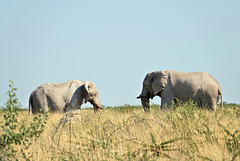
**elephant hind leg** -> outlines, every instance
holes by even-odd
[[[212,108],[215,113],[217,109],[217,104],[215,104],[217,103],[213,104]]]
[[[49,111],[48,110],[48,102],[46,97],[43,97],[43,100],[39,101],[40,106],[42,111],[45,112]],[[40,110],[40,109],[39,108],[39,110]]]
[[[213,99],[215,98],[207,94],[202,94],[201,96],[195,99],[196,102],[198,107],[202,108],[203,109],[207,109],[211,110],[216,111],[217,106],[217,102],[216,99]]]
[[[211,101],[210,105],[210,109],[214,111],[215,113],[217,109],[217,101],[215,99],[211,99],[210,103]]]
[[[32,113],[35,114],[39,113],[41,111],[39,110],[44,110],[44,102],[43,101],[38,99],[34,99],[32,102]]]
[[[215,113],[217,108],[217,103],[219,99],[217,95],[216,97],[216,95],[212,93],[208,93],[207,97],[208,96],[207,98],[208,106],[209,109],[214,111]]]
[[[205,107],[210,110],[213,110],[215,113],[217,108],[217,103],[215,99],[213,97],[209,96],[208,96],[206,100],[206,102],[204,106]]]
[[[33,101],[32,104],[32,113],[35,114],[40,112],[40,107],[39,109],[40,105],[38,102]]]
[[[205,96],[204,98],[200,98],[196,100],[197,106],[198,107],[202,109],[211,109],[212,105]]]
[[[207,97],[202,90],[198,90],[194,98],[192,99],[197,103],[197,107],[202,108],[206,108],[207,104]]]
[[[213,106],[212,98],[211,95],[210,96],[207,92],[200,90],[197,92],[197,94],[195,98],[196,103],[197,101],[197,106],[203,109],[208,109],[212,110]]]

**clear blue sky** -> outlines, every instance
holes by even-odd
[[[110,106],[116,106],[126,104],[139,105],[140,101],[135,98],[140,94],[144,77],[148,72],[169,69],[186,72],[205,71],[214,76],[222,86],[224,101],[236,103],[240,103],[240,1],[234,0],[203,0],[199,1],[173,0],[137,0],[133,1],[125,0],[117,1],[111,0],[107,1],[103,0],[81,1],[77,0],[63,1],[57,1],[1,0],[0,5],[0,103],[2,107],[7,100],[6,93],[8,89],[9,79],[13,79],[18,89],[17,94],[23,107],[27,107],[30,93],[38,86],[45,83],[60,83],[75,79],[84,81],[88,80],[96,84],[99,90],[102,104]],[[152,102],[160,104],[160,98],[156,98]]]

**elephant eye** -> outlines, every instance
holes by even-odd
[[[94,97],[98,94],[92,94],[90,96]]]
[[[145,87],[150,90],[151,88],[151,86],[149,85]]]

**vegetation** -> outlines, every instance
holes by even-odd
[[[29,160],[32,156],[33,153],[28,152],[27,154],[26,151],[30,146],[33,142],[33,139],[38,140],[36,139],[40,137],[40,135],[44,130],[44,124],[46,124],[47,117],[48,117],[47,113],[38,115],[38,116],[33,117],[33,121],[28,121],[26,125],[24,118],[19,117],[18,112],[19,114],[20,104],[16,96],[16,92],[17,88],[14,87],[14,82],[10,80],[10,86],[9,84],[10,90],[6,94],[10,97],[9,98],[6,104],[6,108],[0,113],[3,117],[0,126],[1,131],[0,134],[0,160],[17,160],[21,158],[25,160]],[[21,118],[21,122],[19,122],[19,118]],[[30,124],[27,126],[28,122]]]
[[[14,160],[26,160],[22,152],[23,151],[29,159],[34,160],[240,160],[240,105],[225,105],[223,113],[219,105],[216,113],[206,110],[198,109],[192,101],[185,103],[179,102],[174,108],[168,111],[160,111],[158,105],[152,105],[150,114],[146,114],[140,106],[133,106],[126,104],[119,107],[107,108],[98,113],[94,113],[92,109],[83,109],[65,114],[53,113],[49,114],[47,123],[38,135],[37,139],[30,139],[31,143],[28,147],[21,151],[20,145],[12,143],[11,145],[14,150],[8,152],[14,154]],[[32,118],[41,116],[40,119],[43,119],[43,114],[35,116],[31,115],[29,116],[27,111],[17,111],[21,114],[14,117],[20,122],[24,122],[25,126],[31,126]],[[3,109],[0,113],[0,120],[4,120],[8,111]],[[11,127],[2,122],[0,127]],[[0,137],[7,131],[0,130]],[[18,125],[13,131],[17,131],[18,127],[22,127]]]

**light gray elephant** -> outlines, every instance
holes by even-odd
[[[190,99],[196,102],[198,107],[202,107],[210,109],[216,111],[218,100],[219,102],[219,95],[221,96],[221,100],[222,110],[223,110],[222,90],[217,80],[209,74],[205,72],[200,72],[186,73],[170,70],[165,71],[157,71],[148,73],[143,82],[142,93],[136,98],[140,98],[145,112],[150,111],[149,101],[150,97],[151,99],[157,95],[157,96],[161,97],[161,109],[165,108],[169,108],[170,104],[171,106],[173,101],[175,104],[177,99],[184,102],[191,100]]]
[[[98,111],[99,109],[103,109],[101,103],[99,94],[95,84],[92,83],[88,81],[82,81],[75,80],[64,83],[56,84],[49,83],[45,84],[44,84],[36,88],[31,94],[29,100],[29,114],[30,112],[30,107],[32,107],[32,112],[33,114],[37,113],[42,109],[45,113],[48,109],[48,107],[50,107],[50,111],[55,112],[63,112],[67,111],[71,109],[80,109],[81,105],[84,103],[90,102],[93,106],[94,107],[94,111]]]

